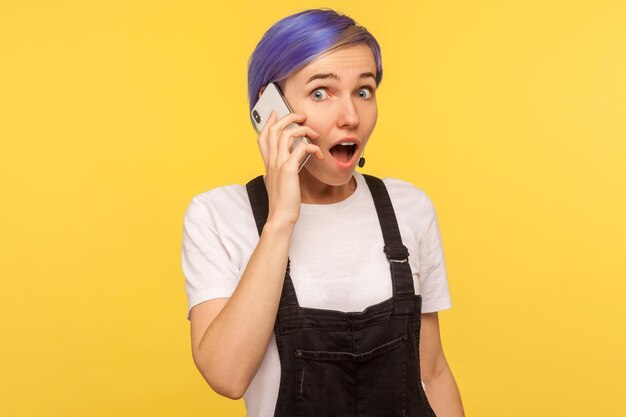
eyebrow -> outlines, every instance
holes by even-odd
[[[305,84],[307,84],[317,79],[324,79],[331,78],[336,80],[339,81],[339,78],[337,74],[331,72],[329,73],[319,73],[312,76],[307,80]],[[371,72],[364,72],[359,75],[359,79],[367,78],[370,77],[374,79],[375,80],[376,79],[375,75]]]

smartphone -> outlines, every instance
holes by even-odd
[[[254,123],[257,133],[260,133],[273,110],[277,113],[277,119],[282,117],[292,112],[278,85],[274,83],[270,83],[264,90],[261,96],[255,105],[251,113],[252,119]],[[306,136],[294,138],[290,152],[301,142],[311,143],[308,138]],[[309,159],[311,155],[307,153],[301,161],[298,171],[299,172]],[[291,123],[286,129],[292,128],[298,126],[296,123]]]

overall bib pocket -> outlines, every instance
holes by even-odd
[[[361,354],[355,354],[348,352],[295,350],[295,361],[296,408],[298,417],[405,417],[407,408],[406,378],[407,344],[408,336],[405,334],[399,337]]]

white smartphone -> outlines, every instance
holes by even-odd
[[[277,113],[277,119],[282,117],[292,112],[279,87],[274,83],[270,83],[264,90],[261,96],[255,105],[251,113],[252,117],[257,133],[260,133],[273,110]],[[295,137],[290,150],[291,151],[301,142],[311,143],[308,137]],[[309,159],[311,155],[307,153],[304,158],[300,161],[299,172]],[[291,123],[286,129],[292,128],[298,126],[296,123]]]

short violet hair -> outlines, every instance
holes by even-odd
[[[249,110],[251,112],[258,99],[260,89],[272,82],[280,82],[322,54],[332,49],[349,44],[365,44],[369,46],[373,53],[376,64],[376,86],[382,81],[382,65],[380,47],[375,38],[363,27],[359,25],[350,17],[339,13],[331,9],[310,9],[285,17],[274,24],[263,36],[250,57],[248,65],[248,88]]]

